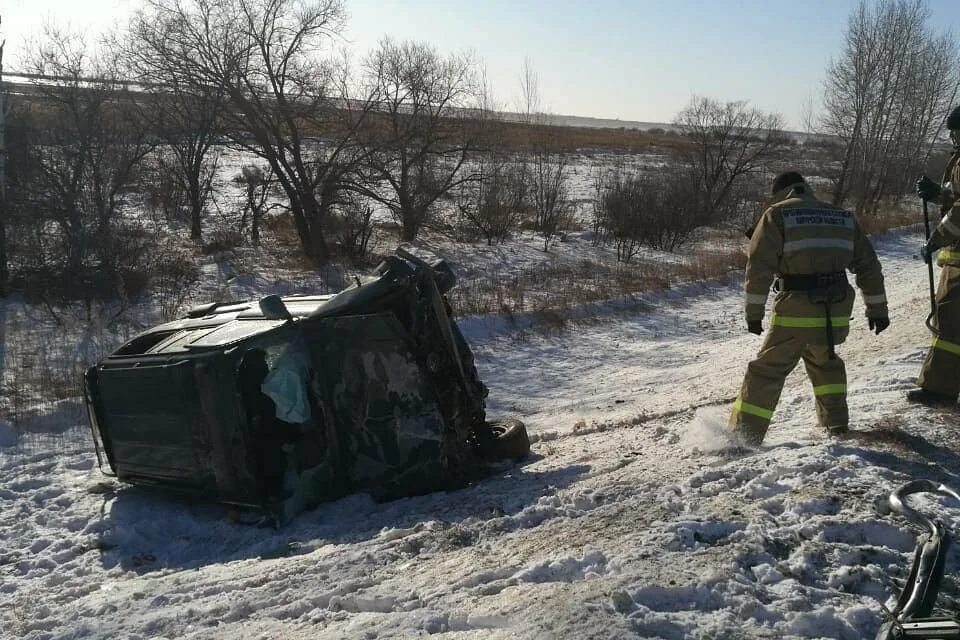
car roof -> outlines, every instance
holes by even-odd
[[[156,326],[138,335],[113,352],[111,358],[144,355],[161,355],[220,348],[271,330],[285,324],[287,320],[264,317],[257,300],[241,302],[213,303],[193,308],[182,318]],[[323,307],[334,295],[293,296],[281,298],[293,318],[307,317]]]

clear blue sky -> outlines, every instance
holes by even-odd
[[[486,0],[470,2],[454,0],[346,0],[351,17],[345,38],[358,54],[371,50],[381,36],[428,41],[444,51],[472,50],[485,62],[494,92],[500,101],[511,105],[519,91],[519,74],[524,57],[528,55],[540,79],[541,103],[555,113],[666,122],[696,94],[727,100],[744,99],[762,108],[783,113],[791,127],[799,128],[803,100],[818,95],[828,60],[841,49],[843,24],[857,0],[732,0],[709,2],[705,0],[596,0],[592,2],[568,0]],[[22,39],[51,17],[94,33],[140,6],[139,0],[0,0],[1,31],[8,41],[6,69],[13,69]],[[930,0],[934,23],[960,33],[960,3],[956,0]]]

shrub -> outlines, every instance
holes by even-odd
[[[532,157],[528,190],[531,206],[535,219],[536,230],[544,237],[544,251],[548,250],[551,241],[556,234],[568,225],[572,212],[568,180],[570,169],[570,159],[566,154],[549,152],[545,149],[539,149]]]
[[[207,235],[207,241],[201,246],[201,252],[205,255],[211,255],[231,251],[244,244],[244,235],[239,231],[223,229],[219,229]]]
[[[362,265],[369,252],[370,244],[374,234],[373,216],[374,208],[369,202],[353,202],[344,203],[334,211],[332,219],[328,227],[333,231],[337,246],[342,254],[349,259],[356,265]]]
[[[120,289],[119,293],[122,298],[129,300],[134,300],[138,298],[149,288],[151,280],[150,274],[145,265],[132,265],[121,268],[119,272]]]
[[[233,177],[234,183],[244,188],[243,204],[240,214],[239,233],[244,233],[248,225],[248,213],[250,217],[249,223],[251,242],[256,246],[260,244],[261,227],[265,214],[279,205],[273,204],[268,206],[267,201],[277,190],[276,181],[269,166],[251,165],[242,166],[240,173]]]
[[[702,218],[704,211],[702,200],[681,170],[652,175],[615,173],[609,176],[601,198],[599,214],[603,220],[597,224],[612,238],[617,250],[617,260],[628,264],[638,253],[642,245],[660,250],[673,251],[687,242],[694,230],[705,222]]]
[[[181,249],[168,248],[156,256],[152,273],[152,283],[156,291],[161,316],[165,321],[177,317],[184,303],[195,285],[199,281],[201,273],[199,267],[189,252]]]
[[[602,226],[612,238],[616,249],[618,262],[630,263],[639,251],[645,231],[644,215],[652,205],[651,194],[647,184],[640,176],[626,177],[617,175],[612,178],[600,200],[600,215]]]
[[[173,155],[158,152],[150,161],[145,161],[140,173],[141,181],[140,186],[142,190],[145,204],[157,212],[162,214],[165,219],[170,220],[181,218],[187,205],[187,195],[181,183],[180,170]]]
[[[519,227],[521,220],[530,208],[530,202],[527,185],[530,174],[527,162],[511,164],[499,159],[481,162],[478,179],[464,184],[457,194],[456,205],[463,218],[474,231],[486,240],[488,245],[502,242]]]

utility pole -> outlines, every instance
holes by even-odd
[[[5,144],[6,107],[4,99],[5,95],[3,79],[3,51],[6,40],[0,40],[0,296],[6,295],[9,275],[8,266],[6,227],[8,213],[6,195],[6,160],[7,154]],[[2,16],[0,16],[0,24],[2,24]]]

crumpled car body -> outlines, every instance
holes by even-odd
[[[124,481],[203,495],[225,503],[267,509],[282,523],[309,506],[354,492],[363,491],[382,500],[460,486],[477,476],[482,466],[481,446],[490,433],[485,421],[486,388],[479,380],[469,347],[453,321],[444,294],[456,280],[444,261],[400,249],[377,268],[376,275],[335,295],[285,297],[277,310],[261,301],[203,305],[179,320],[156,327],[126,343],[85,373],[85,390],[92,432],[101,469]]]

